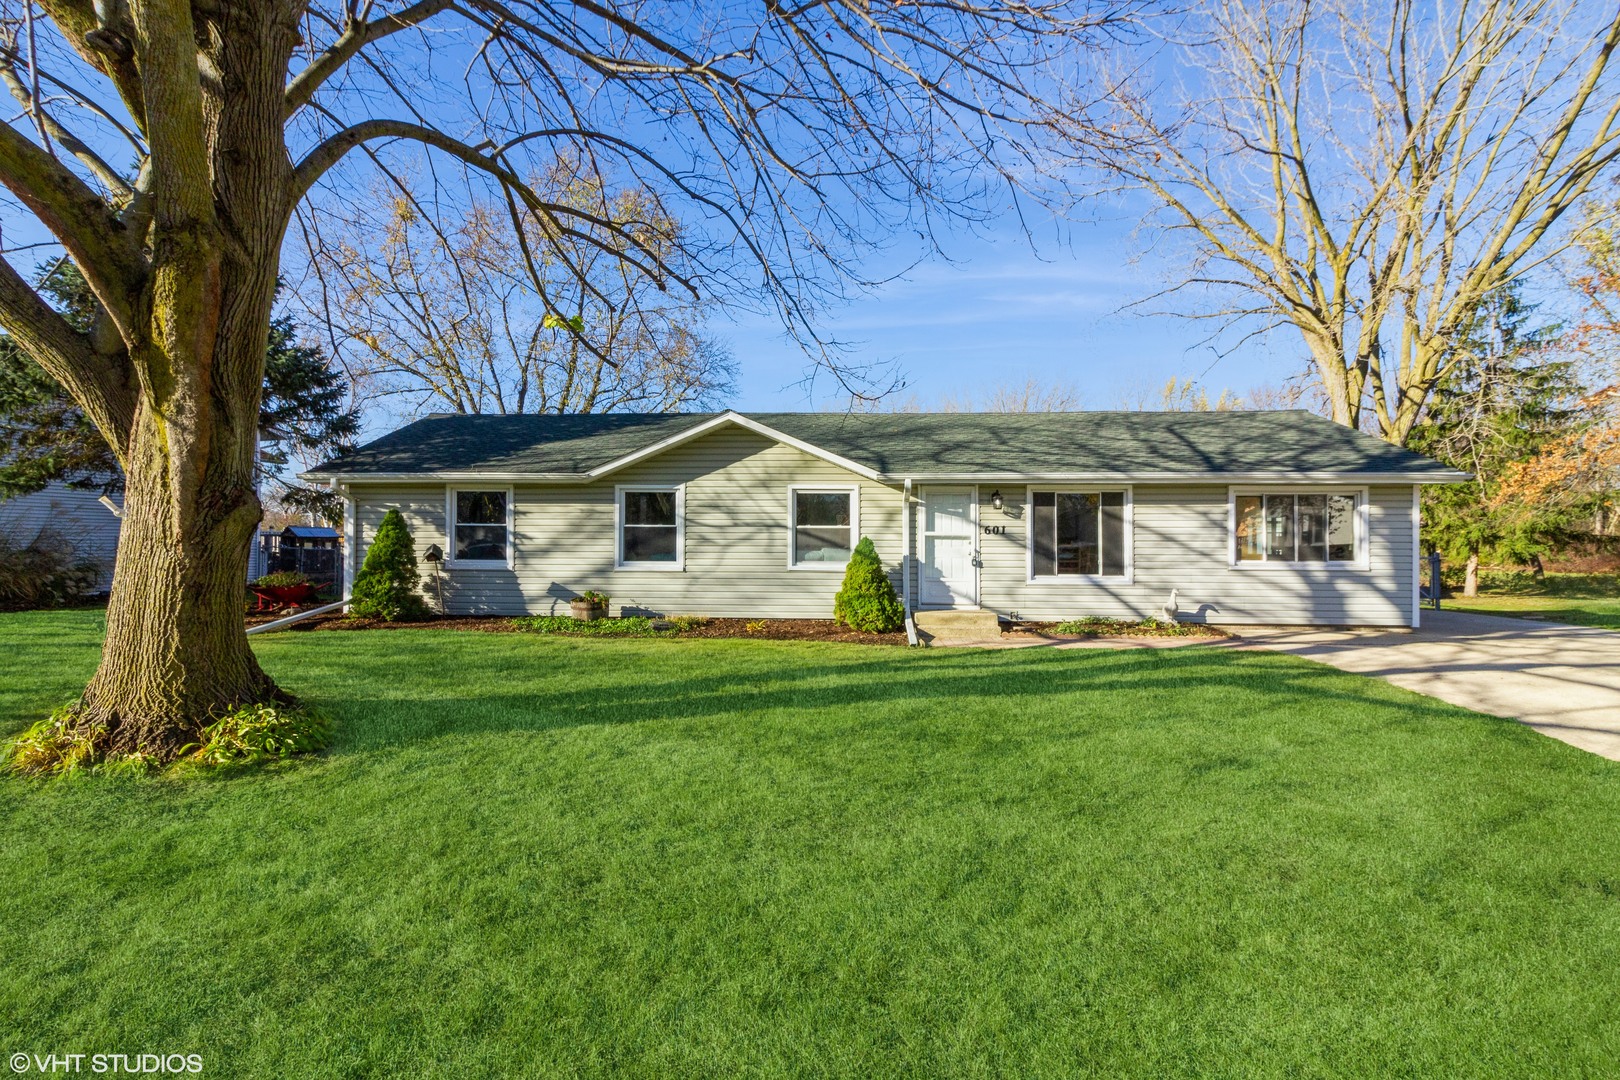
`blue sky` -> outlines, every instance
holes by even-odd
[[[897,364],[909,381],[900,398],[913,397],[924,408],[936,407],[941,397],[979,394],[999,384],[1022,384],[1027,378],[1079,387],[1089,408],[1117,408],[1145,393],[1154,394],[1170,377],[1199,379],[1213,394],[1228,388],[1242,394],[1255,385],[1279,384],[1303,367],[1303,349],[1285,332],[1251,342],[1221,358],[1206,341],[1214,327],[1204,322],[1121,309],[1163,287],[1165,266],[1143,250],[1149,242],[1131,223],[1117,218],[1068,226],[1068,242],[1031,245],[1010,220],[984,236],[958,235],[944,241],[951,261],[932,260],[828,316],[826,327],[844,340],[859,343],[856,358]],[[803,383],[806,359],[772,316],[743,316],[713,326],[730,343],[740,366],[738,409],[775,410],[836,407],[843,398],[833,381],[822,375],[809,389]]]

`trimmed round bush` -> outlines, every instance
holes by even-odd
[[[842,586],[835,599],[834,616],[837,621],[859,631],[882,633],[895,632],[904,626],[903,610],[892,584],[884,571],[873,542],[864,536],[853,552],[847,565]]]
[[[387,621],[418,618],[426,615],[427,607],[418,590],[420,580],[412,537],[399,510],[395,508],[386,513],[366,554],[363,565],[355,579],[349,611],[351,617],[381,619]]]

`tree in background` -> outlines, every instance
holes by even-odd
[[[1266,327],[1287,327],[1299,334],[1336,422],[1359,428],[1367,415],[1383,438],[1402,445],[1418,423],[1430,394],[1468,354],[1463,342],[1489,298],[1512,279],[1554,257],[1568,241],[1556,229],[1620,154],[1620,77],[1610,64],[1620,37],[1620,9],[1570,0],[1489,0],[1437,6],[1418,0],[1203,0],[1193,5],[1163,56],[1139,58],[1116,87],[1119,141],[1104,158],[1159,203],[1161,224],[1191,247],[1187,273],[1170,291],[1203,286],[1224,300],[1201,316],[1243,326],[1246,338]]]
[[[1022,383],[1007,381],[998,382],[979,392],[967,391],[943,394],[934,405],[929,406],[913,393],[902,398],[897,392],[873,397],[852,396],[834,407],[839,411],[919,413],[933,411],[951,413],[981,412],[1010,413],[1079,411],[1084,408],[1084,396],[1078,388],[1068,383],[1043,381],[1030,375]]]
[[[1410,434],[1408,446],[1473,474],[1471,482],[1425,487],[1421,499],[1423,533],[1431,549],[1465,561],[1464,595],[1476,596],[1481,556],[1540,566],[1538,558],[1566,534],[1571,520],[1567,508],[1548,503],[1503,500],[1503,483],[1520,463],[1533,459],[1549,445],[1567,436],[1578,417],[1576,403],[1581,395],[1572,360],[1557,350],[1558,328],[1532,325],[1535,307],[1526,303],[1511,285],[1493,293],[1481,307],[1461,349],[1430,398],[1424,419]]]
[[[68,393],[27,355],[10,334],[0,332],[0,499],[37,492],[53,482],[98,489],[107,495],[122,490],[123,478],[118,459],[99,430]],[[59,260],[42,268],[36,286],[75,331],[86,333],[95,321],[95,301],[74,264]]]
[[[284,315],[271,320],[259,410],[260,480],[281,504],[331,520],[341,519],[341,505],[330,491],[298,485],[282,469],[294,460],[310,464],[342,452],[359,432],[358,411],[348,402],[348,385],[320,350],[299,343],[293,319]],[[118,458],[93,424],[65,390],[34,363],[9,335],[0,332],[0,499],[36,492],[53,482],[98,489],[106,495],[123,491],[124,481]],[[74,264],[60,260],[44,268],[37,285],[72,327],[87,333],[94,322],[95,300]]]
[[[944,394],[931,409],[914,394],[901,398],[894,394],[875,399],[850,398],[837,408],[869,412],[1021,413],[1082,411],[1087,408],[1084,393],[1071,383],[1047,382],[1030,375],[1024,382],[996,382],[980,392],[965,391]],[[1212,401],[1208,389],[1197,381],[1173,376],[1157,388],[1134,390],[1121,395],[1115,407],[1139,411],[1229,411],[1251,409],[1293,409],[1318,406],[1320,401],[1309,380],[1298,380],[1282,386],[1256,386],[1245,397],[1223,388]]]
[[[1527,461],[1515,463],[1504,478],[1496,499],[1504,508],[1550,505],[1589,515],[1589,532],[1598,537],[1613,532],[1620,497],[1620,201],[1608,200],[1592,205],[1580,235],[1581,262],[1574,284],[1584,303],[1579,322],[1566,337],[1565,347],[1583,363],[1586,385],[1597,387],[1579,402],[1582,422]]]
[[[1208,389],[1195,379],[1184,379],[1173,376],[1154,392],[1140,392],[1128,395],[1121,401],[1121,407],[1138,411],[1166,411],[1187,412],[1236,411],[1249,408],[1244,399],[1228,389],[1221,390],[1214,400],[1210,398]]]
[[[360,431],[359,405],[352,400],[349,383],[321,349],[299,342],[296,324],[288,314],[271,319],[266,356],[264,387],[259,410],[261,475],[270,483],[274,500],[287,509],[307,513],[335,525],[343,519],[342,499],[334,492],[297,483],[291,471],[299,466],[309,467],[348,451]]]
[[[681,226],[645,187],[610,191],[576,159],[556,162],[530,186],[549,200],[584,211],[603,206],[606,220],[581,224],[577,233],[548,239],[531,220],[520,237],[503,209],[477,202],[446,224],[421,211],[414,189],[380,197],[378,213],[355,208],[344,222],[324,230],[327,242],[315,249],[307,300],[312,315],[331,327],[336,350],[356,383],[368,394],[402,397],[412,409],[464,413],[662,412],[711,408],[722,404],[733,388],[737,368],[726,348],[704,330],[709,305],[670,291],[637,270],[631,255],[638,248],[672,264],[681,260]]]

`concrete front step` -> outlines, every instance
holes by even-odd
[[[994,612],[975,610],[938,610],[915,612],[913,618],[920,638],[929,644],[965,644],[1000,640],[1001,635],[999,620]]]

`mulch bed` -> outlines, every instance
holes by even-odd
[[[798,619],[743,620],[717,618],[664,636],[687,638],[747,638],[769,640],[798,640],[891,645],[906,645],[905,633],[879,634],[853,631],[830,620]],[[352,619],[339,613],[311,618],[287,627],[285,632],[427,629],[497,633],[524,633],[507,617],[448,616],[416,621],[386,621],[371,619]],[[282,615],[251,615],[246,618],[249,627],[286,616]],[[615,640],[613,635],[577,635],[602,640]],[[572,637],[561,633],[542,636]]]
[[[816,641],[901,646],[908,642],[904,633],[881,634],[853,631],[830,620],[802,619],[777,619],[755,620],[712,618],[699,625],[658,635],[662,637]],[[414,621],[389,622],[373,619],[355,619],[336,613],[311,618],[286,628],[286,632],[426,629],[496,633],[523,633],[509,617],[446,616]],[[1111,620],[1089,624],[1083,631],[1059,633],[1057,622],[1017,622],[1003,625],[1005,635],[1024,635],[1056,640],[1085,639],[1103,637],[1190,637],[1220,639],[1232,636],[1218,627],[1185,623],[1175,627],[1145,626],[1135,621]],[[268,622],[282,615],[249,615],[248,627]],[[613,641],[614,635],[576,635]],[[575,637],[563,632],[544,636]]]
[[[435,617],[421,620],[391,622],[377,619],[352,619],[338,611],[328,615],[315,616],[287,627],[282,632],[426,629],[515,633],[517,629],[508,617],[484,617],[462,616]],[[245,622],[249,628],[287,617],[291,611],[274,614],[248,615]]]

